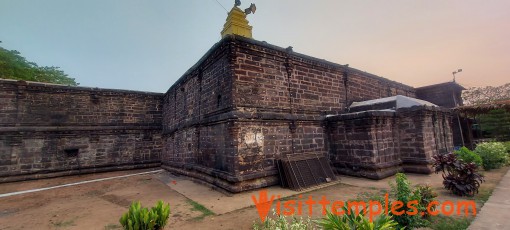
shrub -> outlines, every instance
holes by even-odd
[[[123,214],[119,221],[125,230],[126,229],[155,230],[159,230],[164,228],[167,223],[170,213],[169,204],[164,205],[163,201],[158,201],[155,207],[153,207],[149,210],[148,208],[143,208],[140,202],[133,202],[130,207],[128,212]]]
[[[423,210],[427,207],[422,207],[419,202],[421,198],[419,192],[413,192],[411,189],[411,185],[407,178],[405,174],[401,173],[396,173],[396,185],[392,185],[392,194],[395,196],[396,200],[403,202],[404,206],[399,209],[394,210],[397,212],[403,212],[403,214],[394,216],[394,219],[398,224],[400,228],[415,228],[423,226],[427,223],[423,220],[420,215],[409,215],[408,212],[412,212],[415,210],[411,210],[407,204],[411,201],[415,200],[419,203],[415,206],[418,211]]]
[[[276,215],[276,211],[272,213],[277,217],[275,218],[266,217],[265,221],[261,224],[253,223],[253,230],[271,230],[275,229],[286,230],[310,230],[315,229],[312,221],[308,218],[304,219],[302,218],[296,218],[294,215],[289,221],[282,215]]]
[[[423,213],[423,217],[427,217],[428,215],[427,209],[432,201],[434,201],[437,196],[437,193],[433,191],[433,189],[428,185],[419,185],[415,188],[414,193],[419,197],[419,206],[422,210],[418,210]],[[431,211],[435,210],[437,205],[436,205],[429,207],[430,211]]]
[[[387,216],[383,214],[378,216],[373,222],[370,222],[368,218],[364,217],[361,212],[356,215],[354,211],[349,212],[348,208],[345,205],[343,208],[345,214],[341,216],[335,215],[329,212],[327,214],[325,217],[315,222],[325,230],[349,230],[353,229],[374,230],[391,230],[396,229],[398,223],[394,221],[391,216]]]
[[[479,143],[475,149],[475,153],[477,153],[482,158],[483,166],[485,170],[496,169],[501,167],[508,163],[508,154],[505,147],[502,143],[498,142],[486,142],[484,143]]]
[[[509,153],[510,155],[510,141],[505,141],[507,142],[503,142],[503,144],[505,147],[507,151],[507,153]]]
[[[459,160],[456,154],[450,153],[448,154],[440,154],[433,157],[434,161],[433,165],[436,173],[442,172],[442,175],[444,179],[443,184],[447,190],[450,190],[453,194],[461,196],[472,196],[478,192],[480,185],[484,180],[483,176],[477,172],[477,166],[473,163],[465,163]]]
[[[463,147],[453,153],[457,154],[458,158],[462,159],[465,163],[474,163],[478,166],[482,166],[482,158],[477,154],[465,147]]]

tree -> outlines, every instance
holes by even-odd
[[[27,61],[18,51],[14,50],[7,50],[0,46],[0,78],[30,81],[42,82],[77,86],[79,83],[76,82],[74,78],[71,78],[61,70],[57,67],[39,66],[35,63]]]
[[[492,137],[497,138],[503,140],[508,139],[510,134],[510,112],[503,109],[497,109],[487,112],[489,113],[479,115],[478,122],[483,133],[485,137]]]
[[[476,114],[476,122],[477,124],[476,129],[481,131],[481,135],[485,137],[490,137],[505,140],[510,138],[510,111],[501,107],[502,108],[495,107],[489,111],[482,110]],[[510,83],[509,83],[495,87],[491,86],[481,87],[474,87],[467,90],[461,94],[466,105],[480,106],[483,107],[487,105],[480,105],[483,104],[496,105],[504,103],[504,101],[510,99]]]
[[[467,90],[463,91],[462,96],[465,105],[473,105],[490,103],[495,101],[506,100],[510,99],[510,83],[505,84],[500,86],[495,87],[491,86],[481,87],[473,87]]]

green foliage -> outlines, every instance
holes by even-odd
[[[403,211],[403,215],[394,215],[394,219],[398,224],[400,228],[406,227],[409,228],[415,228],[423,226],[426,224],[426,221],[422,219],[420,215],[410,215],[407,213],[416,211],[408,206],[408,203],[412,201],[418,201],[418,204],[413,206],[419,211],[427,208],[420,205],[421,195],[419,191],[411,191],[411,185],[407,178],[405,174],[401,173],[396,173],[396,185],[392,185],[392,194],[395,196],[396,200],[403,202],[404,206],[399,209],[394,210],[399,213]]]
[[[417,194],[415,196],[419,197],[419,208],[422,210],[418,210],[423,213],[424,213],[423,217],[427,217],[428,215],[427,209],[432,201],[434,201],[437,197],[437,193],[433,191],[433,189],[428,185],[418,185],[413,192]],[[435,210],[437,205],[435,205],[430,207],[430,211],[434,211]]]
[[[155,207],[153,207],[149,210],[148,208],[143,208],[140,202],[133,202],[130,207],[128,212],[122,215],[119,221],[125,230],[158,230],[163,229],[167,222],[169,217],[170,211],[169,204],[164,205],[163,201],[158,201]]]
[[[510,155],[510,141],[507,141],[502,143],[505,147],[507,151],[507,153],[509,153]]]
[[[345,205],[343,208],[344,215],[340,216],[328,212],[325,217],[315,222],[325,230],[350,230],[354,229],[373,230],[389,230],[396,229],[398,223],[394,221],[391,216],[380,215],[371,223],[368,218],[364,217],[361,212],[356,216],[354,211],[349,212],[348,208]]]
[[[478,167],[473,163],[465,163],[457,158],[457,154],[450,153],[448,154],[438,154],[433,157],[434,162],[433,164],[436,173],[442,172],[442,177],[444,178],[443,183],[446,189],[452,191],[454,195],[465,196],[472,196],[477,193],[481,183],[484,181],[484,177],[478,173],[477,169]]]
[[[153,211],[157,214],[159,218],[156,219],[156,226],[160,226],[161,230],[164,226],[166,226],[170,212],[170,209],[169,204],[166,204],[166,206],[162,200],[159,200],[156,204],[156,206],[152,208],[152,212]]]
[[[51,83],[69,85],[75,86],[79,84],[76,83],[74,78],[70,78],[61,70],[57,67],[39,66],[35,63],[27,61],[24,57],[22,57],[18,51],[14,50],[8,50],[0,47],[0,78],[9,79],[31,81]]]
[[[475,153],[479,155],[482,159],[484,169],[487,170],[500,168],[508,163],[508,154],[505,147],[502,143],[498,142],[487,142],[483,143],[479,143],[475,149]]]
[[[484,137],[490,137],[495,138],[499,140],[502,140],[510,138],[510,113],[504,109],[497,109],[487,112],[489,113],[479,115],[479,120],[478,118],[479,125]]]
[[[282,215],[277,215],[274,211],[275,218],[266,217],[265,221],[261,224],[253,223],[253,230],[272,230],[276,229],[283,230],[311,230],[315,228],[312,222],[308,217],[305,219],[301,217],[299,219],[294,216],[290,218],[286,218]],[[289,220],[286,219],[291,219]]]
[[[457,154],[458,158],[462,159],[465,163],[474,163],[478,166],[482,166],[482,158],[477,154],[465,147],[463,147],[453,153]]]

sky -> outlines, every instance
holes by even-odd
[[[293,46],[294,51],[358,69],[415,87],[451,81],[453,70],[462,69],[456,76],[457,82],[467,87],[498,85],[510,82],[510,0],[323,0],[319,1],[301,0],[242,0],[241,9],[247,8],[253,1],[257,6],[256,14],[248,15],[254,39],[284,47]],[[221,39],[220,33],[227,15],[226,11],[232,8],[235,0],[4,0],[0,1],[0,46],[12,50],[17,50],[29,60],[43,66],[58,66],[83,86],[158,92],[165,92],[187,70],[200,59],[210,47]]]

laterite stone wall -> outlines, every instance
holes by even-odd
[[[308,56],[262,42],[235,36],[227,36],[215,45],[188,71],[174,84],[164,96],[163,111],[163,130],[164,147],[162,161],[164,169],[193,177],[231,192],[237,192],[277,184],[279,179],[275,161],[296,154],[313,154],[324,155],[328,153],[328,139],[324,120],[326,116],[344,113],[348,105],[353,101],[374,99],[398,94],[415,97],[414,88],[348,67]]]
[[[161,131],[161,102],[162,94],[131,91],[77,87],[9,80],[0,80],[0,181],[11,181],[112,170],[151,167],[159,166],[162,146]]]

